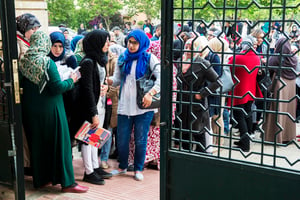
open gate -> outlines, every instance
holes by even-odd
[[[284,37],[286,42],[299,47],[299,38],[293,38],[290,34],[292,25],[300,29],[299,19],[300,5],[298,1],[280,1],[246,0],[242,1],[212,0],[207,1],[197,0],[171,0],[162,2],[162,79],[162,92],[161,123],[161,199],[173,200],[180,199],[250,199],[297,199],[300,186],[300,144],[295,137],[296,133],[292,127],[297,126],[295,102],[300,100],[295,90],[292,96],[282,93],[288,87],[296,89],[294,77],[299,75],[295,68],[284,64],[284,60],[300,53],[293,47],[294,53],[287,53],[274,48],[272,41]],[[218,100],[206,107],[206,103],[195,100],[195,95],[200,94],[202,88],[197,88],[195,84],[199,77],[195,68],[193,68],[189,80],[184,80],[183,64],[194,64],[201,61],[193,58],[203,54],[206,49],[215,53],[223,60],[225,56],[233,56],[233,63],[224,62],[218,63],[222,68],[227,67],[231,68],[232,78],[235,83],[232,87],[232,91],[236,90],[240,81],[237,73],[242,68],[248,75],[258,71],[262,72],[275,71],[278,87],[274,87],[274,96],[269,95],[265,87],[259,84],[262,96],[246,92],[243,96],[234,95],[234,92],[228,93],[216,92],[206,89],[210,96]],[[238,50],[245,35],[252,33],[257,43],[261,39],[266,51],[259,52],[255,45],[250,48],[258,57],[266,61],[250,70],[244,65],[238,64],[238,56],[247,54]],[[261,113],[253,138],[249,132],[243,135],[250,140],[250,150],[233,145],[241,138],[238,134],[240,120],[234,115],[238,110],[246,119],[256,113]],[[216,123],[218,128],[213,130],[208,125],[199,130],[193,126],[198,119],[196,106],[203,113],[213,107],[220,111],[211,123]],[[209,46],[201,50],[194,48],[197,38],[201,35],[214,37],[223,42],[221,50],[214,50]],[[254,99],[250,110],[233,104],[234,99],[243,99],[248,93]],[[223,134],[221,125],[218,120],[223,117],[222,110],[229,111],[230,126],[227,134]],[[224,37],[228,32],[227,24],[231,25],[231,33],[225,39],[232,42],[233,52],[224,52]],[[273,115],[273,125],[276,131],[270,132],[265,128],[269,115]],[[197,137],[202,134],[215,141],[203,143]],[[292,139],[285,141],[281,141],[282,134],[293,134]],[[280,62],[276,65],[271,65],[271,56],[276,56]],[[292,76],[291,81],[284,76],[285,70],[289,70]],[[186,44],[185,37],[193,38],[188,49]],[[290,121],[291,126],[283,126],[282,118]],[[258,28],[264,32],[261,36],[253,34]],[[209,30],[213,26],[219,31],[203,32],[203,29]],[[267,139],[267,134],[271,134],[274,141]],[[248,30],[243,30],[240,25],[248,26]],[[273,37],[274,32],[281,35],[277,38]],[[191,59],[185,59],[185,55],[191,55]],[[211,63],[207,69],[213,67],[215,63]],[[221,99],[227,99],[222,104]],[[291,106],[295,111],[290,112]],[[283,110],[282,105],[288,107]],[[204,86],[209,86],[209,81]]]
[[[14,1],[8,0],[0,0],[0,23],[1,21],[0,29],[0,161],[0,184],[11,186],[15,193],[15,199],[25,199],[24,177],[23,172],[23,145],[22,140],[21,117],[21,112],[19,88],[17,49],[16,39],[15,12]]]

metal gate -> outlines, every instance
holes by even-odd
[[[299,39],[291,35],[291,27],[295,26],[300,29],[299,19],[300,13],[299,2],[285,0],[281,1],[245,0],[241,1],[215,0],[204,1],[200,0],[169,0],[162,2],[162,90],[161,123],[161,199],[189,199],[193,200],[204,199],[250,199],[298,199],[300,184],[300,145],[293,131],[286,132],[297,125],[295,102],[299,101],[299,97],[296,91],[291,91],[293,95],[286,98],[283,92],[288,88],[296,89],[294,77],[299,75],[295,68],[284,64],[284,60],[299,55]],[[201,56],[207,50],[217,54],[223,61],[225,56],[232,57],[232,62],[222,62],[218,64],[223,70],[226,66],[230,68],[234,84],[228,93],[212,91],[208,89],[210,83],[206,81],[201,89],[195,85],[199,78],[196,65],[202,62],[196,59],[197,55]],[[248,91],[241,95],[234,95],[239,83],[252,80],[239,80],[238,73],[242,68],[247,75],[272,71],[276,74],[270,77],[280,87],[269,85],[259,85],[259,80],[254,77],[261,94],[257,95]],[[239,133],[240,119],[236,117],[237,110],[246,119],[255,114],[261,113],[259,120],[253,118],[253,123],[258,122],[256,130],[251,129],[254,134],[252,138],[250,131],[244,134]],[[200,50],[194,47],[201,34],[206,37],[216,37],[222,44],[221,50],[214,50],[208,45]],[[250,50],[262,60],[259,65],[250,70],[244,65],[238,64],[238,57],[247,54]],[[203,125],[201,130],[193,128],[199,117],[205,125],[207,119],[202,117],[212,108],[218,110],[212,121],[209,117],[210,123],[216,123],[218,128],[213,130],[209,126]],[[275,32],[285,39],[285,43],[292,44],[293,53],[282,52],[271,40],[280,41],[272,36]],[[223,110],[229,111],[230,126],[227,134],[222,133],[222,125],[218,122],[223,116]],[[215,97],[216,101],[207,105],[205,99],[201,102],[195,99],[204,87],[211,98]],[[256,39],[253,46],[245,52],[237,50],[239,46],[243,47],[246,43],[248,34],[252,34]],[[236,99],[241,99],[250,94],[251,110],[233,103]],[[250,149],[241,148],[240,138],[245,136],[250,143]],[[184,66],[193,66],[189,79],[185,79]],[[224,52],[225,44],[224,39],[232,43],[233,51]],[[285,141],[279,141],[283,134],[292,134],[292,139]],[[260,39],[266,50],[259,53],[257,46]],[[216,141],[206,140],[205,144],[198,137],[205,133],[207,137]],[[278,58],[278,65],[270,64],[272,55]],[[290,121],[291,127],[283,125],[282,118]],[[267,131],[267,125],[277,127],[273,132]],[[225,36],[228,32],[227,24],[231,25],[231,34]],[[292,78],[283,76],[288,69]],[[261,37],[253,32],[259,30],[263,31]],[[211,62],[205,69],[213,68],[215,63]],[[268,134],[272,135],[273,141],[266,139]],[[243,25],[249,28],[243,30],[239,25]],[[227,99],[226,103],[221,103],[221,99]],[[273,121],[267,120],[273,114]],[[194,38],[186,43],[186,38]],[[196,106],[201,114],[197,115]],[[190,55],[191,59],[186,59],[186,55]],[[287,105],[284,111],[281,105]],[[290,112],[291,106],[295,111]],[[210,29],[213,25],[217,29]],[[202,32],[205,28],[208,33]],[[222,89],[222,83],[218,82]]]
[[[24,179],[23,170],[23,147],[22,140],[21,115],[18,70],[17,50],[16,39],[15,12],[14,1],[8,0],[0,0],[0,6],[1,12],[0,21],[1,23],[0,30],[0,164],[0,184],[11,186],[15,193],[15,199],[25,199]]]

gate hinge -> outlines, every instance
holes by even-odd
[[[8,155],[9,157],[13,157],[16,156],[16,151],[14,150],[8,150]]]

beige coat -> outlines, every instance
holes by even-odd
[[[18,57],[18,61],[20,61],[20,60],[24,55],[27,50],[28,50],[29,46],[30,45],[28,45],[23,41],[21,39],[17,37],[17,41]],[[21,33],[17,32],[17,36],[18,35],[24,39],[25,40],[29,42]]]
[[[113,128],[117,127],[117,112],[119,96],[119,87],[120,86],[116,87],[109,86],[109,89],[107,93],[107,98],[111,98],[112,102],[112,112],[110,122],[110,127]],[[114,70],[116,66],[118,57],[109,52],[108,57],[108,62],[106,68],[107,72],[107,76],[113,76]]]

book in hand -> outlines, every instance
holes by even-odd
[[[90,126],[91,124],[87,121],[86,120],[78,131],[75,136],[75,138],[87,144],[89,144],[98,148],[101,148],[107,141],[111,136],[111,132],[103,128],[101,128],[91,129]]]

